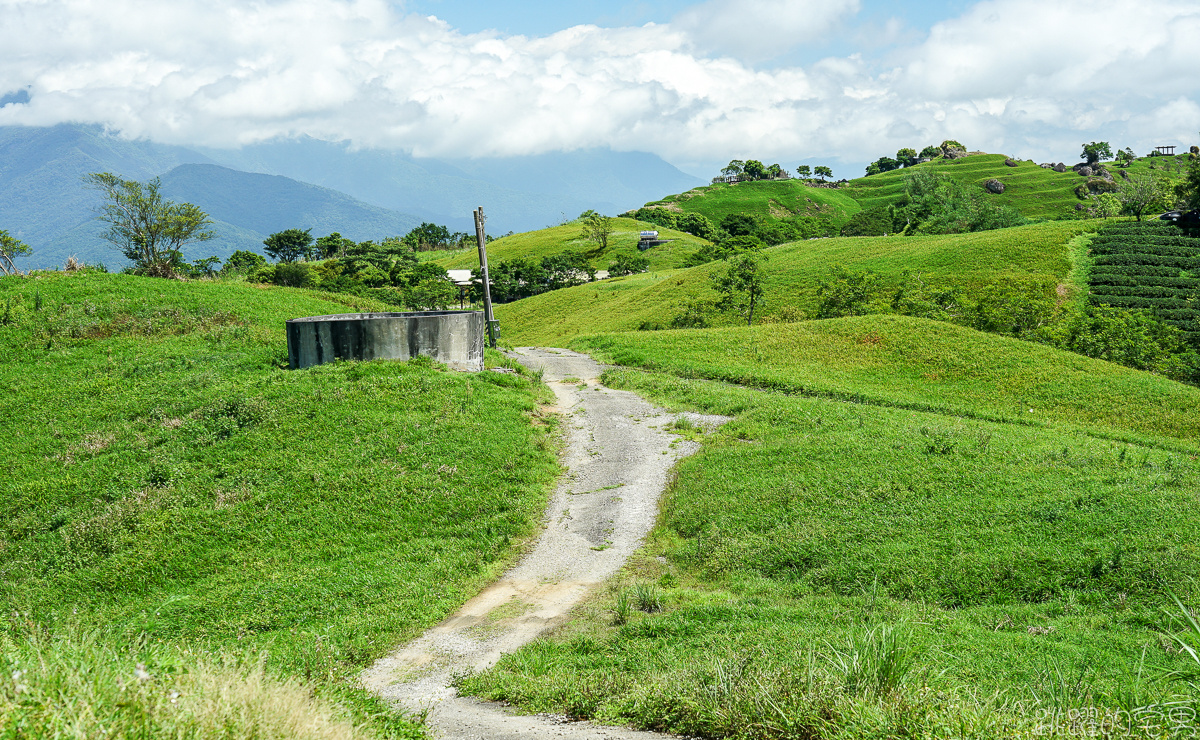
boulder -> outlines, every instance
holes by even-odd
[[[967,156],[967,151],[963,148],[950,146],[943,149],[943,158],[952,160]]]
[[[1127,170],[1122,169],[1119,174],[1124,180],[1128,180],[1130,176]]]
[[[1047,169],[1052,169],[1054,165],[1050,163],[1040,163],[1039,167]]]
[[[989,192],[995,194],[1002,194],[1005,190],[1005,185],[1000,181],[996,179],[989,179],[984,184],[984,188]]]
[[[1078,174],[1085,177],[1091,177],[1093,174],[1093,170],[1091,166],[1084,164],[1076,164],[1071,168]]]
[[[1060,162],[1052,167],[1053,171],[1061,173],[1065,172],[1067,168],[1064,164]]]
[[[1006,158],[1004,165],[1011,167],[1017,167],[1017,162],[1010,158]]]

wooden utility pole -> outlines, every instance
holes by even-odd
[[[499,330],[494,318],[490,290],[490,281],[487,258],[485,233],[484,229],[485,217],[481,206],[473,213],[476,232],[483,285],[485,318],[487,327],[489,347],[496,349]]]

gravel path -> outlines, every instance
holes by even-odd
[[[604,738],[619,740],[663,737],[650,733],[565,721],[560,717],[514,715],[501,706],[458,696],[450,685],[452,674],[491,667],[502,654],[516,650],[547,629],[565,621],[569,610],[591,590],[616,573],[654,524],[658,501],[672,464],[698,447],[665,430],[678,416],[653,406],[633,393],[608,389],[598,383],[603,367],[585,355],[559,349],[519,348],[513,356],[528,368],[545,370],[543,378],[556,395],[558,411],[563,415],[567,445],[563,460],[567,471],[547,509],[545,529],[532,550],[515,567],[441,623],[364,671],[363,684],[388,700],[413,711],[427,710],[432,735],[442,738]],[[695,425],[712,429],[726,419],[685,413]]]

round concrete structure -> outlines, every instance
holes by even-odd
[[[425,355],[456,370],[478,372],[483,370],[483,351],[486,326],[483,311],[432,311],[405,313],[368,313],[329,315],[287,320],[287,332],[289,364],[292,369],[300,369],[336,360],[409,359],[418,355]]]

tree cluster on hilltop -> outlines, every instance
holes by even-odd
[[[734,159],[721,170],[721,175],[713,178],[712,183],[731,183],[766,180],[790,179],[789,173],[778,164],[765,165],[759,160],[742,160]],[[819,166],[799,165],[796,169],[796,175],[799,179],[808,180],[814,175],[824,182],[826,178],[832,178],[832,169],[826,166]]]

